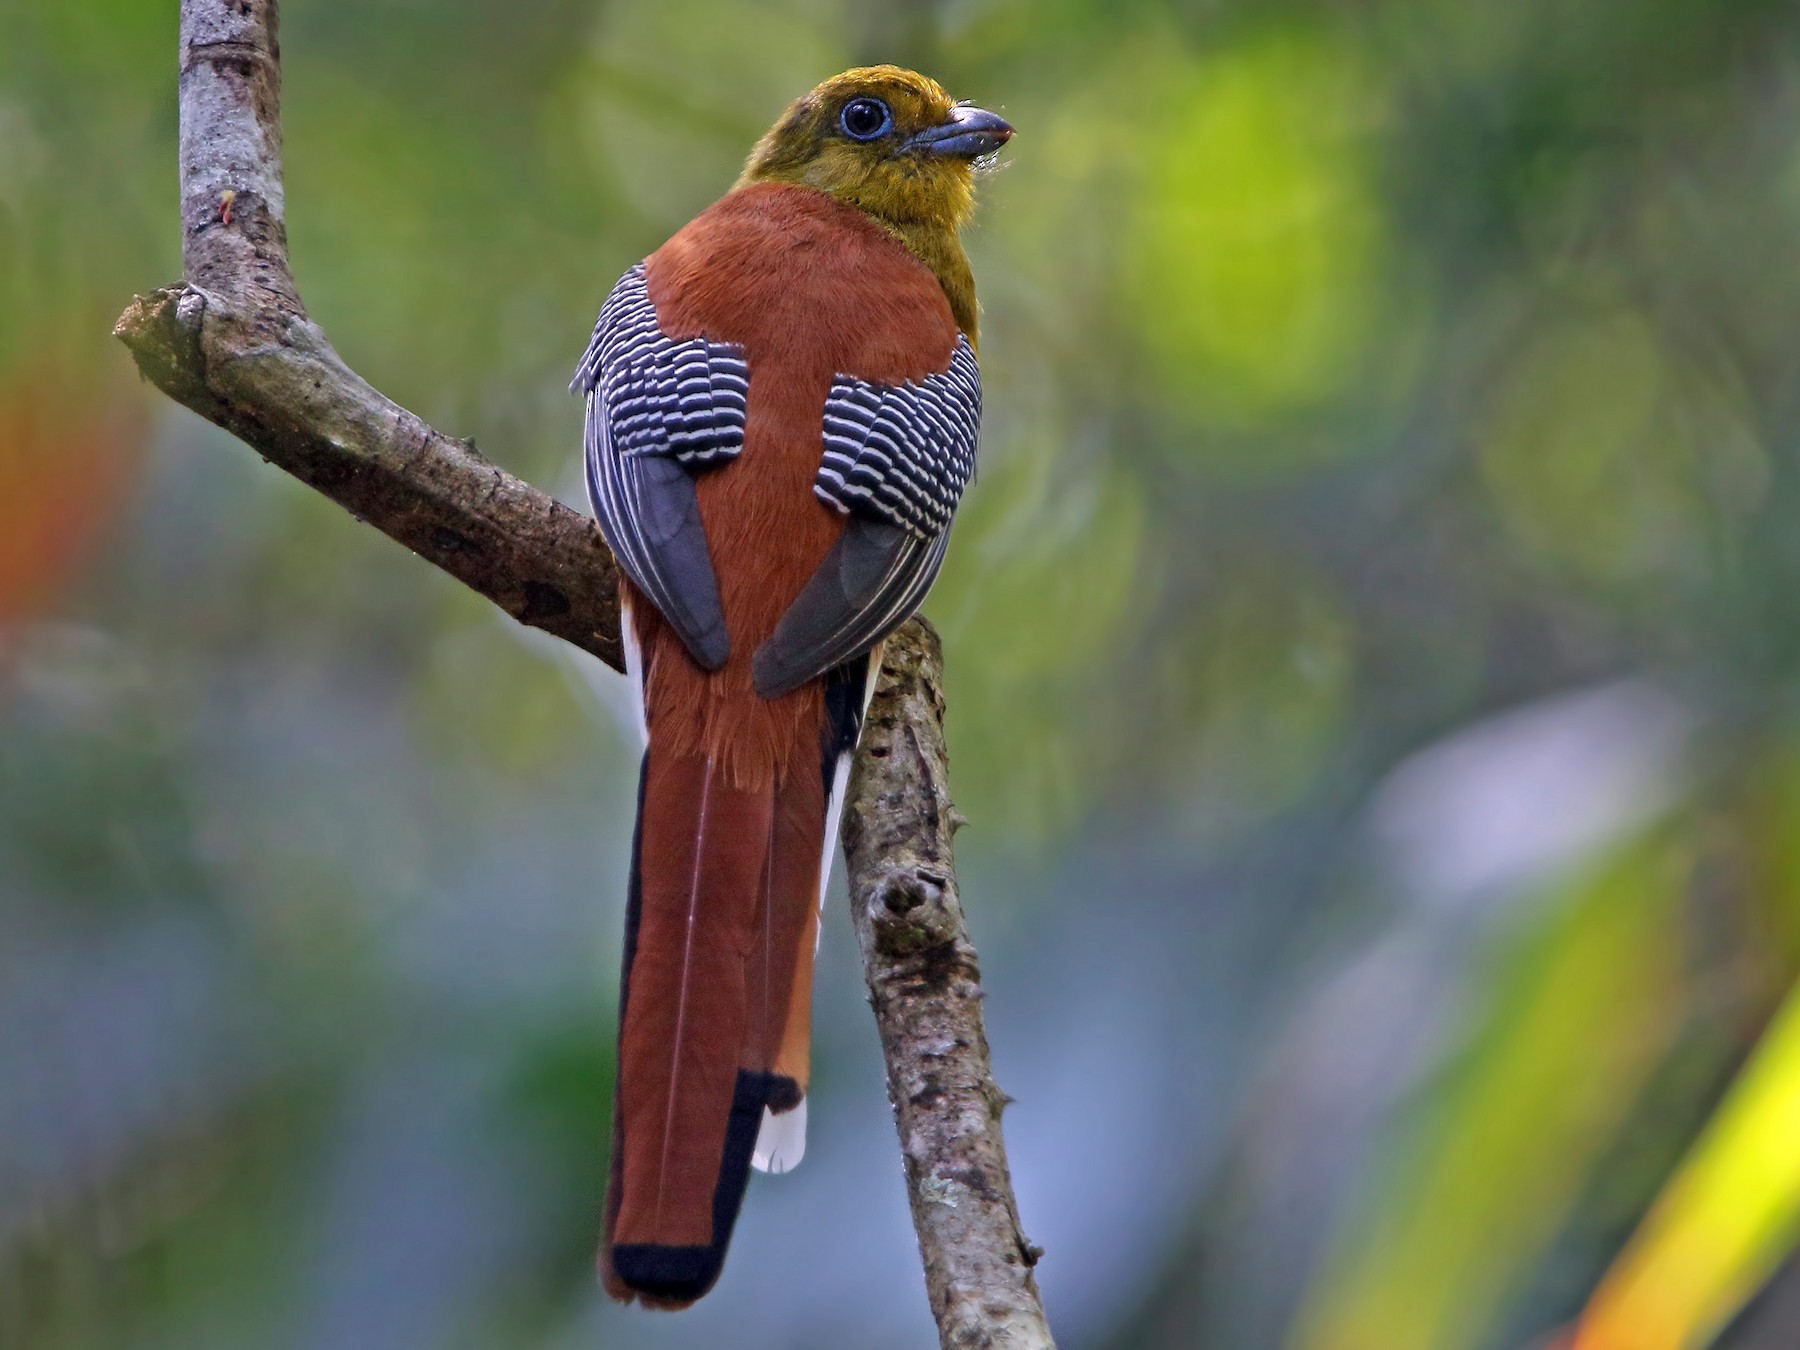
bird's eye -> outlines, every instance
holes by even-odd
[[[891,128],[893,119],[890,108],[881,100],[869,97],[858,97],[846,103],[840,114],[840,125],[847,136],[858,141],[870,141],[880,136]]]

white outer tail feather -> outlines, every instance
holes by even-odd
[[[647,716],[644,689],[644,673],[641,649],[630,604],[624,599],[621,587],[620,618],[620,634],[635,717],[641,744],[648,746]]]
[[[758,1170],[775,1176],[794,1169],[805,1156],[807,1104],[804,1097],[795,1108],[777,1115],[765,1108],[751,1163]]]
[[[756,1170],[775,1175],[792,1170],[805,1157],[807,1105],[804,1096],[797,1107],[778,1115],[765,1108],[752,1158],[752,1165]],[[819,902],[822,916],[832,862],[836,849],[847,784],[855,749],[854,745],[839,756],[827,805],[826,823],[820,873]],[[870,653],[862,709],[864,719],[879,677],[883,644],[878,644]],[[822,921],[815,930],[815,952],[822,940]]]

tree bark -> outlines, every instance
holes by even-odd
[[[852,775],[842,829],[854,921],[886,1062],[889,1098],[896,1118],[914,1224],[943,1346],[1030,1350],[1052,1345],[1033,1270],[1042,1253],[1022,1232],[1000,1126],[1006,1098],[993,1079],[984,1031],[978,956],[968,937],[954,869],[952,838],[963,821],[949,797],[941,654],[936,632],[916,620],[890,638]]]
[[[345,364],[306,313],[288,263],[282,180],[277,0],[184,0],[181,7],[180,174],[185,282],[133,300],[114,328],[147,379],[177,401],[235,434],[264,457],[528,623],[621,667],[616,568],[595,525],[380,394]],[[948,797],[940,647],[928,624],[915,619],[891,639],[850,787],[843,833],[856,927],[880,1035],[930,1301],[945,1350],[1054,1350],[1031,1270],[1039,1254],[1022,1235],[1000,1132],[1002,1095],[993,1082],[982,1023],[978,967],[956,889],[950,842],[958,818]]]

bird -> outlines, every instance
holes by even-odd
[[[849,769],[888,635],[917,610],[940,569],[961,495],[974,474],[981,410],[976,289],[960,234],[973,212],[976,175],[1014,135],[1001,115],[953,98],[931,77],[886,64],[846,70],[795,100],[756,144],[732,189],[624,275],[607,296],[571,388],[585,398],[584,469],[596,522],[619,563],[622,641],[644,741],[626,906],[612,1146],[598,1275],[613,1298],[663,1310],[690,1306],[717,1282],[752,1168],[781,1173],[800,1161],[805,1142],[813,967],[824,891]]]

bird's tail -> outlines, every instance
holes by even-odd
[[[753,1161],[766,1171],[786,1171],[803,1152],[810,1045],[811,984],[821,890],[848,758],[860,729],[866,664],[830,676],[820,718],[780,755],[773,776],[742,784],[715,755],[658,749],[654,718],[641,772],[621,988],[619,1067],[601,1272],[612,1296],[665,1308],[683,1307],[707,1293],[719,1275]]]

